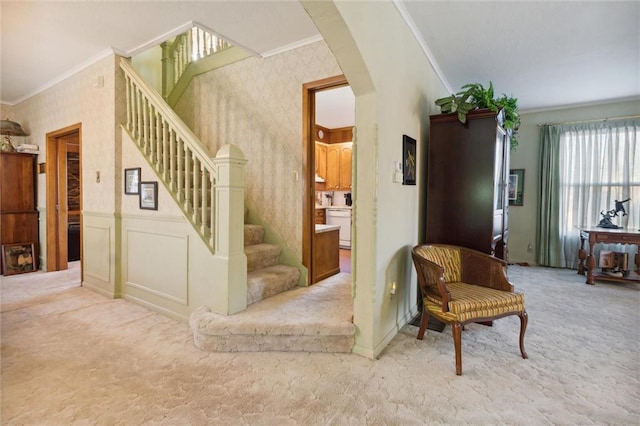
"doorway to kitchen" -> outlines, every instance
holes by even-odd
[[[351,219],[352,159],[353,127],[355,123],[355,97],[344,76],[337,76],[303,85],[303,177],[304,181],[303,230],[303,263],[308,269],[308,283],[313,284],[329,274],[341,272],[351,273]],[[327,247],[325,235],[321,235],[326,229],[335,230],[335,243]]]

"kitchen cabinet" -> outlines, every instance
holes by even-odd
[[[486,109],[469,112],[466,124],[460,123],[456,114],[439,114],[430,116],[430,136],[428,150],[426,209],[426,242],[458,245],[494,255],[499,258],[507,260],[508,218],[507,174],[509,169],[510,135],[503,127],[504,115],[502,111],[494,112]]]
[[[312,284],[320,281],[340,272],[339,237],[339,227],[326,225],[317,225],[315,231],[313,255],[313,271]]]
[[[327,166],[326,187],[327,191],[350,191],[352,184],[352,142],[347,143],[333,144],[327,146],[326,162]]]
[[[351,190],[352,184],[352,148],[350,145],[341,147],[340,151],[339,160],[340,165],[339,166],[340,173],[339,174],[339,182],[340,190]]]
[[[321,177],[326,180],[327,172],[327,145],[316,142],[315,147],[315,175]]]
[[[326,211],[323,207],[322,209],[317,208],[315,211],[315,224],[326,224]]]
[[[33,244],[34,248],[33,258],[34,264],[34,269],[37,269],[38,249],[38,212],[36,206],[36,155],[21,153],[11,153],[3,152],[0,156],[0,224],[1,228],[0,241],[1,245],[10,244]]]

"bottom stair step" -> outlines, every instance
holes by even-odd
[[[355,327],[352,320],[353,312],[351,293],[351,275],[341,273],[312,286],[297,288],[255,303],[240,313],[230,316],[219,315],[211,312],[205,307],[200,307],[191,315],[190,324],[194,334],[194,343],[200,349],[212,352],[230,352],[281,351],[304,352],[351,352],[354,343]]]
[[[275,295],[295,288],[298,284],[300,272],[297,268],[290,266],[279,264],[249,272],[247,275],[247,305],[250,305],[261,300],[271,297]]]

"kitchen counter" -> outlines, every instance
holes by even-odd
[[[329,232],[331,231],[338,230],[339,232],[340,226],[338,225],[315,224],[315,230],[316,234],[321,233]]]

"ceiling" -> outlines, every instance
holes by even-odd
[[[497,94],[504,93],[518,98],[521,111],[534,110],[635,98],[640,98],[640,2],[580,1],[555,2],[493,1],[450,2],[394,0],[396,6],[416,35],[447,88],[455,92],[465,83],[478,82],[487,85],[491,80]],[[129,57],[180,32],[195,23],[257,54],[266,56],[319,39],[318,31],[300,4],[294,1],[120,1],[80,2],[56,1],[0,1],[1,26],[0,101],[14,105],[114,51]],[[144,16],[144,25],[139,25],[139,18]]]

